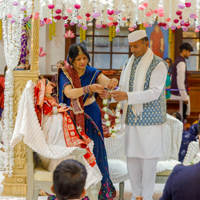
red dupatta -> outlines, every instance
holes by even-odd
[[[82,130],[78,133],[74,124],[70,116],[65,112],[66,113],[62,113],[63,117],[63,130],[65,142],[67,147],[78,147],[83,148],[87,150],[87,153],[83,156],[92,167],[96,164],[96,159],[92,152],[90,150],[88,146],[88,144],[92,142],[92,141]],[[46,97],[45,94],[46,83],[47,79],[41,79],[37,84],[35,88],[35,110],[37,114],[40,125],[41,125],[43,113],[47,115],[52,116],[53,112],[53,107],[55,107],[60,108],[60,107],[57,103],[53,97]],[[82,136],[83,140],[80,138]]]
[[[85,130],[85,126],[84,111],[83,96],[78,97],[80,98],[75,99],[71,99],[71,104],[70,102],[72,109],[73,107],[73,113],[71,110],[70,115],[75,121],[77,126],[80,126],[83,132]],[[68,64],[66,64],[65,68],[67,69],[63,71],[67,77],[70,81],[73,88],[82,88],[80,79],[76,70]]]

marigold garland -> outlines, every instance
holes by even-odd
[[[85,42],[86,38],[86,30],[83,30],[83,39]]]
[[[51,41],[55,35],[55,30],[56,32],[55,24],[56,24],[53,20],[52,24],[49,25],[49,40]]]
[[[172,41],[172,31],[173,30],[169,29],[169,37],[168,40],[170,44]]]
[[[53,20],[52,27],[53,25],[53,30],[52,34],[55,38],[56,27],[56,24]]]
[[[81,26],[80,28],[80,41],[82,44],[83,40],[83,30]]]
[[[146,29],[143,24],[140,24],[139,27],[140,30],[146,30]]]
[[[82,29],[82,27],[80,27],[80,42],[82,42],[86,40],[86,30]]]
[[[116,27],[114,26],[109,26],[109,41],[112,42],[114,37],[115,37],[115,35],[116,29],[115,31]]]

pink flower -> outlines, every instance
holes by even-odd
[[[69,30],[67,31],[66,32],[64,36],[66,38],[74,38],[75,36],[73,32],[74,31]]]
[[[76,4],[73,6],[77,9],[80,9],[82,7],[80,5]]]

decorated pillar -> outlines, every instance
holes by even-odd
[[[23,91],[28,81],[31,80],[35,83],[37,83],[39,75],[39,27],[40,29],[39,19],[33,19],[32,22],[31,46],[31,71],[27,70],[14,70],[14,85],[13,108],[13,118],[16,119],[18,107],[18,104]],[[7,196],[26,197],[27,193],[27,165],[26,146],[22,140],[21,142],[16,145],[14,149],[14,162],[13,173],[12,177],[10,177],[6,174],[4,173],[5,178],[1,184],[5,186],[1,195],[3,196]]]
[[[40,25],[40,21],[38,17],[38,19],[34,19],[34,17],[32,17],[32,21],[31,38],[31,71],[34,71],[39,70],[39,35]]]

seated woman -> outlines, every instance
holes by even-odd
[[[45,139],[47,144],[71,147],[78,147],[87,149],[87,153],[84,157],[92,167],[96,164],[95,159],[96,159],[89,149],[89,144],[92,148],[93,145],[91,139],[82,131],[78,131],[71,118],[66,111],[69,109],[66,106],[64,107],[59,106],[51,95],[53,87],[50,82],[46,79],[41,79],[37,84],[35,88],[35,102],[36,100],[35,109],[44,134]],[[48,166],[49,170],[52,171],[51,169],[55,168],[57,166]]]
[[[93,150],[93,143],[89,137],[84,132],[77,130],[76,126],[67,112],[68,108],[59,106],[51,95],[52,89],[51,83],[46,79],[42,79],[35,85],[31,80],[27,82],[27,84],[20,98],[17,114],[13,136],[11,142],[11,146],[14,147],[23,139],[24,143],[39,155],[44,168],[45,168],[52,172],[61,161],[68,159],[75,159],[75,157],[83,163],[87,169],[88,177],[86,183],[86,188],[92,200],[96,200],[98,198],[98,194],[102,177],[101,173],[96,163],[96,159],[92,152]]]

